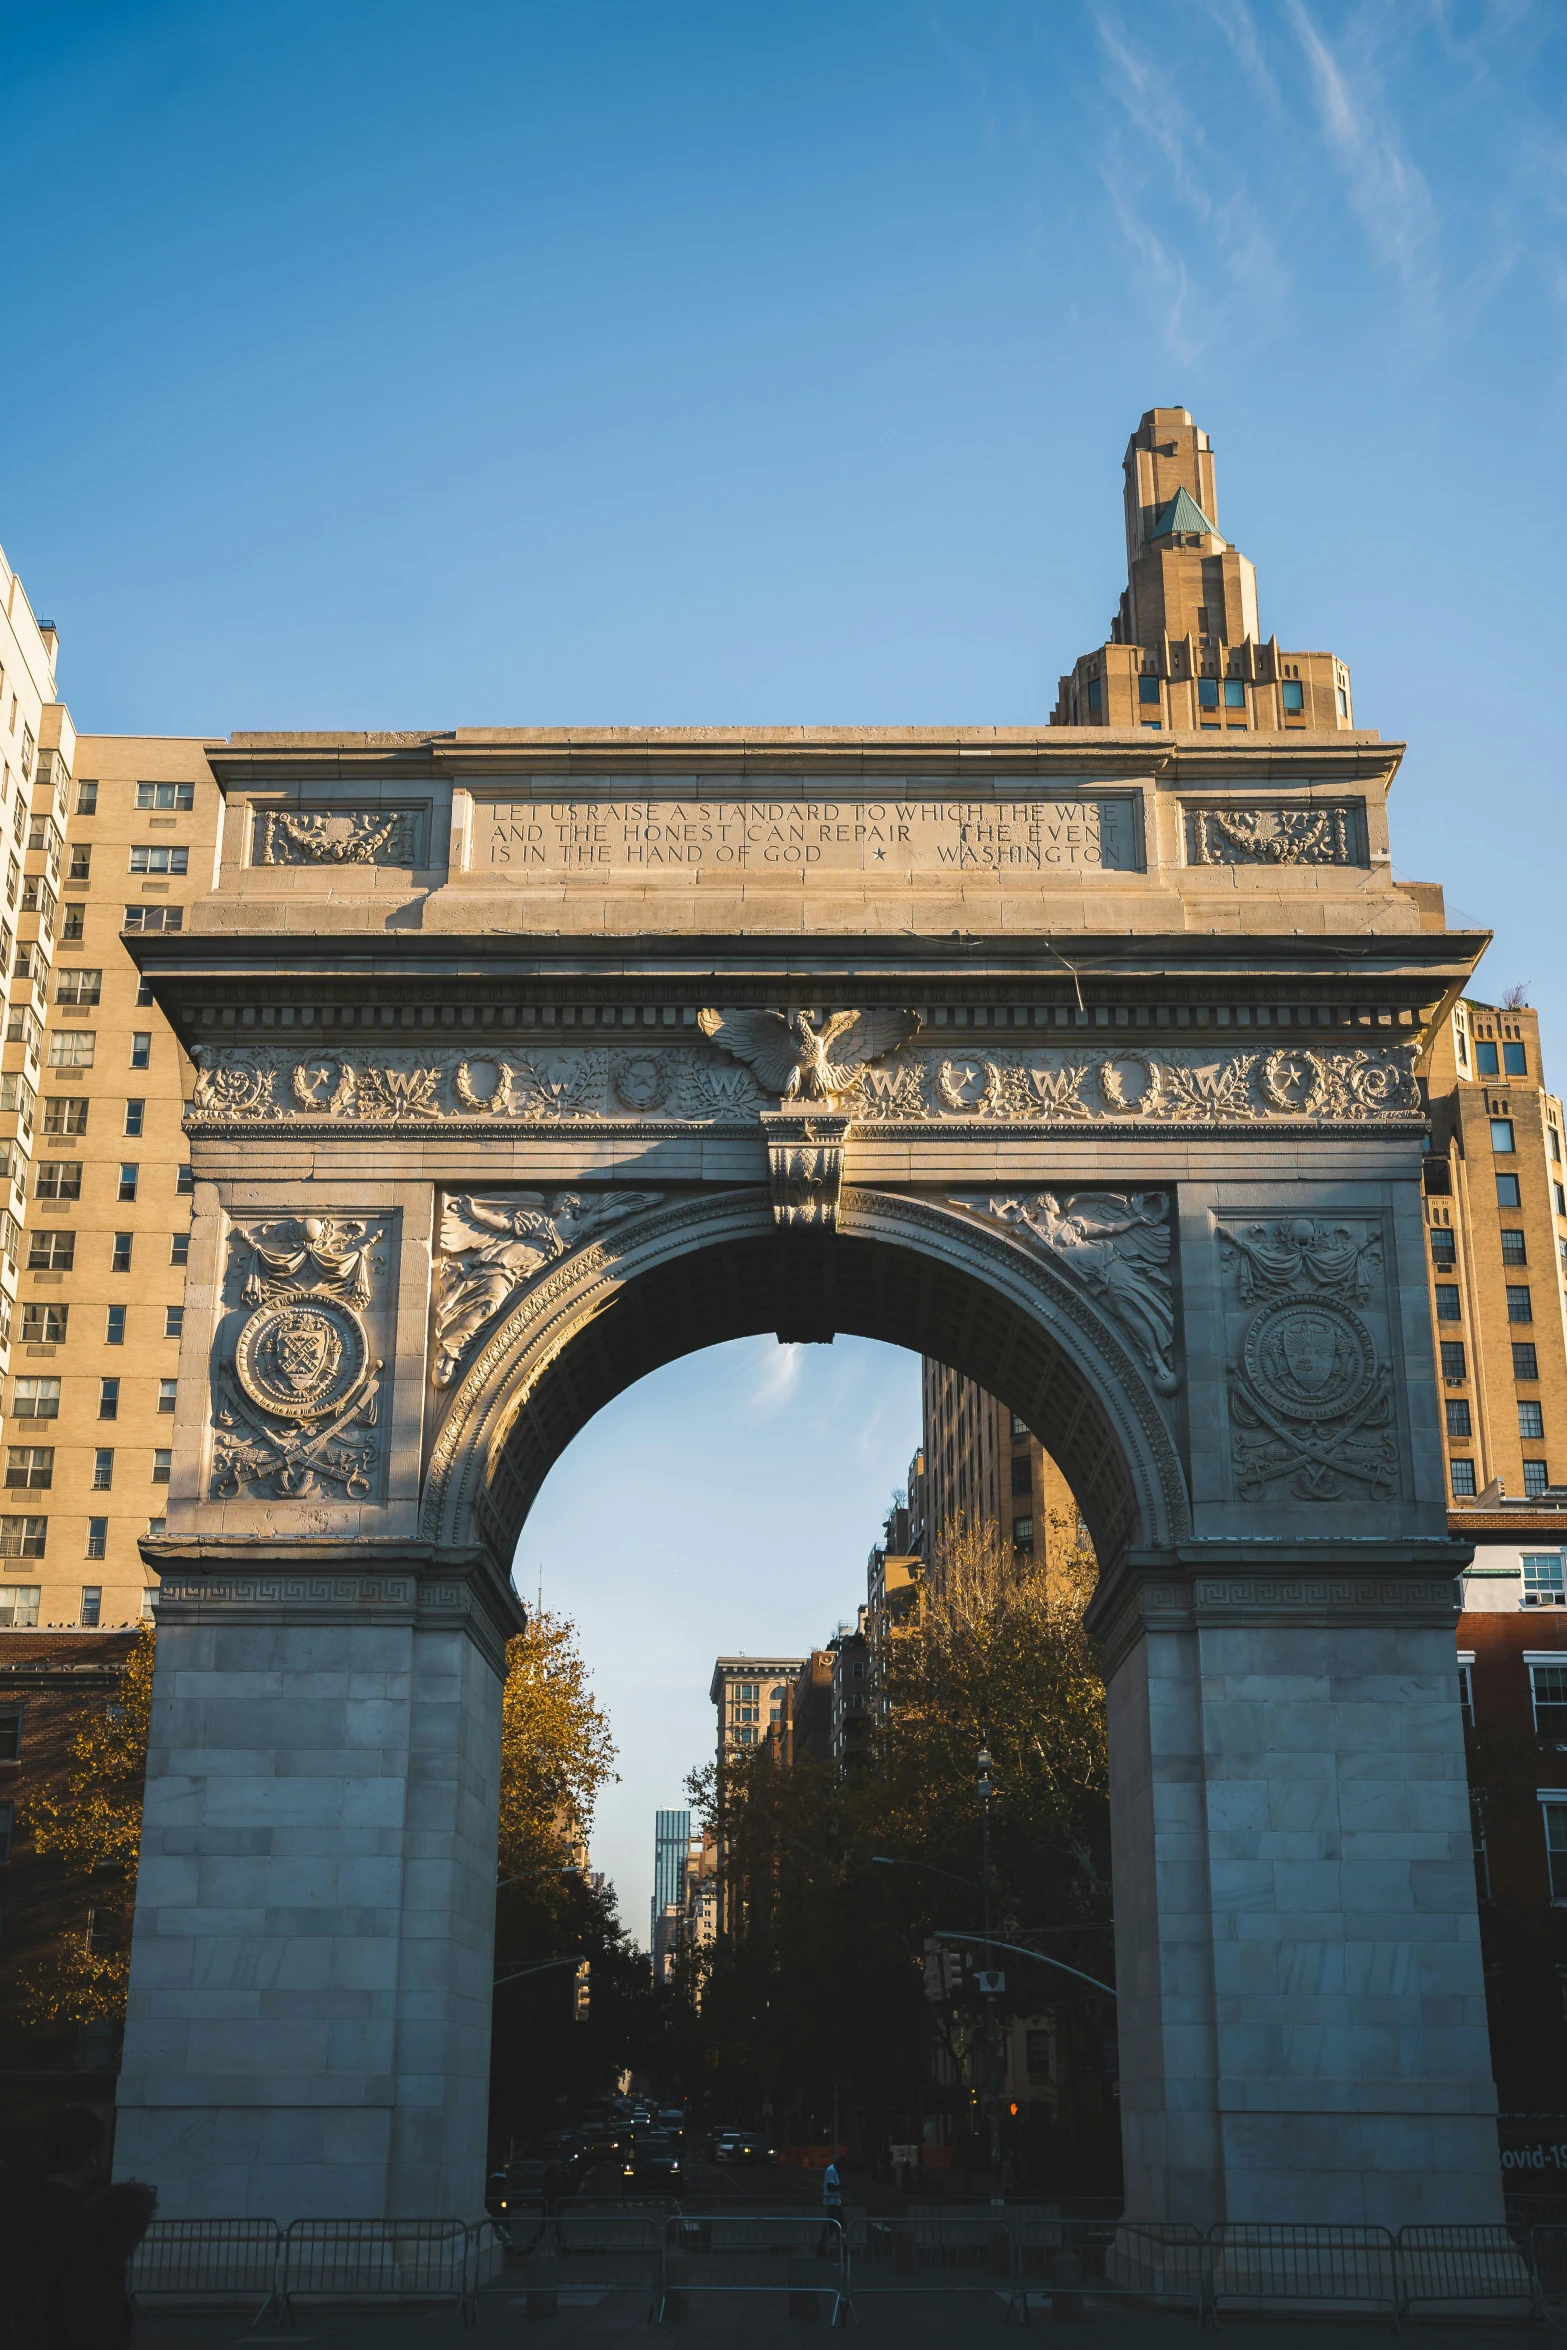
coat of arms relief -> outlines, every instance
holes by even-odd
[[[381,1463],[378,1405],[382,1361],[374,1356],[364,1317],[387,1259],[388,1225],[385,1219],[303,1215],[233,1227],[230,1265],[240,1310],[249,1308],[217,1377],[211,1498],[308,1499],[336,1489],[347,1499],[367,1500],[379,1485]]]
[[[1220,1227],[1220,1253],[1241,1307],[1251,1310],[1229,1371],[1233,1463],[1239,1496],[1254,1501],[1279,1488],[1300,1503],[1338,1502],[1366,1495],[1384,1499],[1397,1494],[1401,1470],[1391,1363],[1387,1358],[1385,1317],[1377,1308],[1382,1262],[1381,1228],[1368,1220],[1300,1217]]]

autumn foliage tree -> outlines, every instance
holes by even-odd
[[[122,1930],[105,1945],[89,1944],[85,1923],[61,1935],[30,1963],[15,2006],[19,2022],[33,2027],[121,2020],[124,2016],[129,1966],[129,1921],[135,1893],[142,1819],[142,1794],[150,1720],[155,1641],[153,1627],[144,1624],[133,1639],[112,1705],[85,1718],[72,1743],[63,1788],[40,1788],[26,1801],[21,1822],[38,1854],[55,1854],[70,1875],[111,1895],[113,1906],[122,1911]]]

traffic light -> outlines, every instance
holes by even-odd
[[[584,1959],[577,1964],[574,1987],[574,2019],[578,2024],[588,2021],[590,2010],[590,1960]]]
[[[942,1967],[945,1990],[950,1993],[961,1989],[963,1984],[963,1961],[961,1953],[953,1948],[942,1952]]]
[[[937,2003],[943,1997],[942,1956],[938,1944],[932,1939],[927,1939],[924,1944],[924,1992],[927,1999]]]

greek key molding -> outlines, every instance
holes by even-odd
[[[691,1125],[752,1126],[802,1073],[796,1040],[784,1037],[757,1055],[782,1083],[769,1095],[753,1070],[714,1045],[542,1045],[388,1047],[302,1058],[298,1047],[193,1043],[197,1074],[185,1124],[192,1134],[218,1135],[262,1127],[331,1134],[349,1127],[455,1127],[476,1135],[512,1126],[586,1125],[640,1134]],[[1015,1126],[1022,1130],[1175,1126],[1197,1131],[1289,1126],[1356,1129],[1387,1121],[1407,1125],[1422,1114],[1412,1044],[1338,1045],[985,1048],[968,1052],[954,1042],[940,1049],[904,1045],[848,1067],[828,1062],[818,1078],[822,1102],[867,1131],[882,1126],[944,1135],[966,1124]]]

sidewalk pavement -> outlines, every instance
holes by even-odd
[[[529,2322],[517,2287],[500,2281],[481,2295],[478,2333],[465,2329],[454,2311],[302,2309],[296,2327],[277,2338],[286,2346],[312,2344],[315,2350],[481,2350],[485,2339],[558,2350],[646,2350],[651,2338],[670,2350],[756,2350],[756,2346],[795,2344],[825,2330],[789,2317],[783,2295],[746,2297],[737,2309],[732,2297],[688,2320],[669,2322],[649,2336],[645,2296],[627,2292],[571,2299],[554,2320]],[[982,2293],[938,2295],[867,2296],[858,2313],[861,2338],[906,2350],[961,2350],[980,2337],[999,2336],[1009,2323],[1004,2299]],[[1030,2308],[1030,2325],[1061,2344],[1088,2350],[1190,2350],[1201,2339],[1190,2315],[1094,2304],[1080,2322],[1055,2321],[1042,2303]],[[1331,2328],[1331,2350],[1385,2350],[1392,2331],[1388,2321],[1347,2319],[1328,2314],[1321,2318],[1262,2320],[1222,2315],[1218,2331],[1225,2350],[1330,2350],[1325,2331]],[[262,2350],[272,2337],[271,2320],[252,2332],[242,2311],[220,2310],[186,2314],[150,2313],[137,2324],[136,2350]],[[1406,2338],[1427,2337],[1447,2350],[1518,2350],[1520,2323],[1443,2321],[1406,2324]]]

